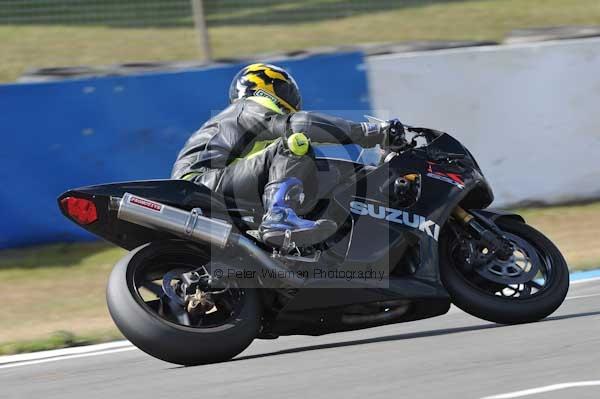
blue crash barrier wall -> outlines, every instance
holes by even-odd
[[[0,148],[0,248],[52,242],[88,240],[93,237],[60,215],[56,201],[58,195],[70,188],[117,181],[168,178],[176,154],[188,136],[214,113],[226,106],[229,82],[242,65],[230,65],[199,70],[120,77],[108,77],[35,84],[0,85],[0,124],[2,142]],[[333,112],[345,117],[358,118],[370,110],[367,82],[363,56],[359,53],[331,54],[278,62],[294,74],[302,90],[305,108]]]

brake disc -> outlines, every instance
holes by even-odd
[[[175,287],[172,283],[175,281],[180,281],[181,275],[187,271],[184,269],[174,269],[164,274],[163,278],[162,287],[163,291],[168,298],[179,305],[184,306],[185,304],[184,298],[178,294]]]
[[[506,285],[515,284],[521,284],[533,280],[539,271],[540,261],[538,254],[534,247],[525,240],[513,234],[505,232],[504,234],[512,244],[513,248],[513,252],[509,258],[505,260],[494,258],[485,264],[477,266],[475,270],[478,274],[487,280],[497,283]]]

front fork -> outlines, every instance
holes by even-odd
[[[502,260],[508,259],[513,253],[514,249],[510,241],[504,235],[502,231],[491,220],[478,216],[474,216],[458,205],[452,213],[453,217],[473,236],[488,248],[490,255],[492,254]]]

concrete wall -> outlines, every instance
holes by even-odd
[[[526,202],[554,203],[600,197],[600,38],[567,41],[458,49],[368,57],[367,64],[372,105],[377,115],[385,118],[395,116],[409,124],[436,128],[454,134],[473,152],[493,187],[496,195],[495,206],[502,206]]]

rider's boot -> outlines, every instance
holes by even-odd
[[[313,245],[323,241],[336,231],[337,227],[335,222],[325,219],[314,221],[307,220],[298,216],[295,210],[302,204],[304,197],[302,182],[296,178],[287,178],[268,184],[265,188],[263,202],[266,211],[259,229],[259,233],[264,243],[273,247],[282,248],[286,235],[286,230],[291,233],[290,241],[300,247]]]

